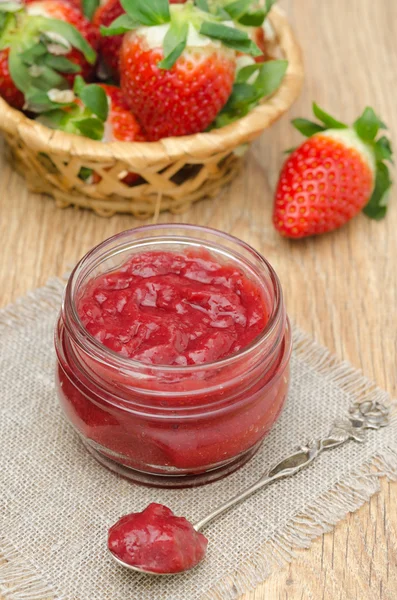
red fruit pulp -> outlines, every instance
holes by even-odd
[[[203,252],[191,255],[162,252],[149,252],[136,255],[117,271],[106,274],[92,280],[86,288],[78,304],[79,315],[88,332],[109,348],[124,355],[149,364],[178,365],[182,366],[212,362],[234,353],[248,345],[265,327],[268,317],[267,310],[260,290],[234,267],[216,263],[209,254]]]
[[[152,503],[142,512],[133,513],[123,517],[109,529],[108,544],[109,550],[118,558],[130,565],[156,573],[176,573],[190,569],[198,564],[205,555],[208,542],[204,535],[196,531],[191,523],[182,517],[176,517],[170,509],[160,504]]]

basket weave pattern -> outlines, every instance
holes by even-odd
[[[30,190],[53,196],[60,208],[72,205],[88,208],[103,216],[110,216],[117,212],[128,212],[139,218],[148,218],[165,209],[175,213],[183,212],[194,202],[204,197],[212,196],[237,173],[241,154],[236,148],[249,143],[258,136],[289,108],[299,93],[303,79],[303,69],[300,49],[282,11],[273,9],[270,18],[276,37],[280,53],[289,60],[288,70],[280,87],[275,94],[242,119],[221,129],[210,132],[147,143],[116,142],[104,143],[46,128],[12,108],[0,98],[0,130],[4,134],[12,161],[17,169],[26,179]],[[131,187],[122,181],[128,172],[137,173],[141,178]],[[83,180],[80,175],[82,167],[92,170],[97,175]]]

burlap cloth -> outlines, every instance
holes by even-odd
[[[56,280],[0,313],[0,554],[0,594],[10,600],[38,600],[51,598],[61,600],[233,600],[292,559],[294,549],[308,546],[315,537],[328,530],[349,511],[357,509],[377,490],[379,475],[397,476],[397,425],[395,417],[388,428],[369,433],[366,444],[351,443],[322,455],[310,468],[255,495],[208,526],[205,533],[209,539],[208,559],[197,569],[182,576],[153,578],[128,572],[115,564],[106,551],[107,528],[123,514],[142,509],[151,501],[161,502],[171,507],[176,513],[195,521],[259,477],[267,468],[310,438],[326,434],[335,418],[343,415],[354,398],[370,397],[388,403],[388,395],[346,364],[340,364],[323,349],[295,328],[292,362],[292,384],[286,409],[257,456],[239,471],[221,481],[198,489],[182,490],[157,490],[136,486],[107,471],[89,455],[63,416],[56,398],[54,383],[53,329],[61,298],[63,284]]]

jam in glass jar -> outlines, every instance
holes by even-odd
[[[78,433],[86,447],[103,465],[138,483],[164,487],[184,487],[211,482],[232,472],[242,465],[255,453],[282,411],[288,390],[291,333],[279,280],[269,263],[251,247],[230,235],[203,227],[167,224],[141,227],[118,234],[93,249],[77,264],[68,281],[55,335],[57,358],[56,378],[58,395],[66,417]]]

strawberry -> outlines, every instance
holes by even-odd
[[[0,51],[0,96],[6,100],[10,106],[12,106],[21,110],[24,106],[25,100],[23,93],[16,87],[10,74],[8,65],[10,48],[8,47]]]
[[[86,85],[83,79],[78,75],[75,82],[74,90],[58,91],[52,90],[41,98],[41,105],[36,109],[42,113],[37,120],[48,127],[106,142],[118,141],[135,142],[145,141],[146,138],[138,122],[128,108],[120,88],[111,85],[99,84]],[[139,177],[133,173],[127,173],[123,178],[123,182],[130,185]],[[96,183],[100,180],[100,176],[90,171],[84,177],[92,176],[92,182]]]
[[[123,38],[123,34],[120,34],[101,39],[100,44],[100,54],[105,64],[109,69],[112,76],[119,80],[119,58],[121,46]],[[102,26],[108,27],[116,18],[125,13],[120,1],[121,0],[109,0],[104,4],[99,6],[96,11],[93,18],[93,23],[99,31]],[[186,2],[186,0],[170,0],[170,4],[182,4]]]
[[[151,141],[170,136],[180,136],[204,131],[213,121],[226,102],[232,90],[236,64],[236,50],[258,55],[260,51],[244,32],[228,26],[211,14],[196,7],[190,1],[183,5],[169,5],[168,0],[157,0],[154,6],[146,0],[123,0],[127,14],[121,16],[108,28],[101,28],[103,34],[125,33],[120,55],[121,87],[130,107],[141,123]]]
[[[28,5],[27,13],[31,15],[38,15],[67,22],[77,29],[94,50],[97,50],[99,43],[99,36],[97,31],[87,18],[83,15],[80,9],[73,5],[67,0],[38,0]],[[65,55],[67,59],[80,67],[80,72],[83,78],[88,79],[93,75],[93,67],[76,48],[72,48],[70,52]],[[74,75],[72,74],[66,76],[71,86],[73,85]]]
[[[46,5],[50,2],[35,3],[25,9],[22,5],[7,3],[0,4],[0,94],[12,105],[20,109],[24,106],[29,109],[32,99],[38,93],[40,94],[54,87],[65,88],[74,78],[75,74],[81,70],[80,63],[94,64],[96,56],[95,51],[74,25],[39,13],[35,8],[38,4]],[[62,5],[62,10],[58,11],[59,16],[67,14],[71,11],[76,11],[82,20],[81,13],[67,4],[51,0],[51,4]]]
[[[99,49],[100,55],[106,66],[114,78],[119,79],[119,57],[123,36],[122,34],[105,38],[101,36],[99,44]],[[120,0],[109,0],[103,5],[99,6],[94,15],[93,23],[99,32],[101,26],[108,26],[118,17],[124,13],[124,9],[121,5]]]
[[[379,220],[385,216],[387,207],[387,196],[392,183],[385,160],[391,160],[392,152],[389,140],[384,136],[378,138],[379,129],[386,128],[371,108],[366,108],[360,118],[350,127],[334,119],[314,104],[313,109],[315,116],[320,120],[321,124],[311,122],[304,119],[295,119],[292,124],[309,139],[292,152],[282,168],[276,192],[273,219],[276,229],[284,236],[298,238],[324,233],[339,228],[363,209],[367,216]]]
[[[86,18],[91,21],[95,12],[101,4],[105,4],[104,0],[63,0],[76,8],[83,13]],[[22,0],[23,4],[28,5],[42,0]]]

